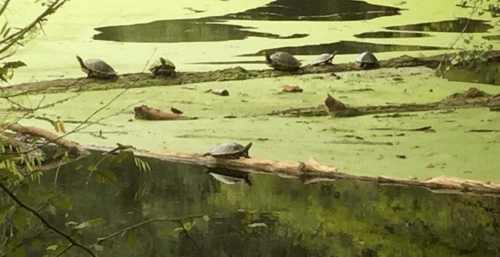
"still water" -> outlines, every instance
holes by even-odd
[[[151,58],[163,56],[171,60],[179,71],[204,71],[241,66],[246,69],[266,69],[261,53],[265,50],[271,51],[286,50],[297,56],[305,64],[321,53],[339,51],[333,62],[352,62],[354,57],[361,52],[368,50],[375,52],[380,60],[406,54],[417,56],[421,54],[430,55],[439,53],[453,44],[470,14],[470,8],[457,7],[455,1],[395,1],[375,0],[371,1],[323,0],[300,1],[296,0],[257,1],[227,0],[185,1],[165,4],[162,0],[147,0],[140,9],[134,1],[109,0],[105,2],[96,0],[70,1],[49,19],[43,30],[23,47],[19,47],[12,61],[23,60],[28,66],[17,70],[11,84],[23,82],[78,77],[84,76],[74,56],[79,55],[85,59],[100,58],[110,64],[120,74],[142,72]],[[480,17],[474,16],[465,32],[475,36],[475,44],[487,41],[497,47],[495,33],[489,13]],[[11,26],[20,27],[30,22],[37,13],[39,5],[27,0],[12,2],[12,12],[5,14]],[[465,46],[459,42],[455,47],[460,48]]]
[[[177,220],[153,222],[130,230],[101,243],[104,248],[101,256],[301,256],[496,256],[500,250],[499,198],[446,194],[438,194],[419,188],[384,186],[373,183],[353,181],[340,181],[303,184],[295,179],[287,179],[269,175],[251,174],[252,187],[242,183],[231,185],[222,183],[209,176],[203,167],[176,164],[145,158],[151,167],[151,172],[139,171],[131,159],[118,164],[103,161],[99,170],[109,170],[117,175],[117,183],[98,183],[96,173],[87,181],[89,173],[85,169],[75,170],[77,166],[94,164],[103,157],[97,152],[90,157],[64,167],[59,172],[56,191],[70,195],[74,206],[66,216],[62,213],[52,221],[62,228],[65,222],[74,221],[78,223],[92,219],[103,218],[107,223],[85,229],[85,242],[90,245],[99,237],[104,237],[120,230],[149,219],[167,217],[181,220],[188,232],[188,237]],[[53,187],[55,173],[51,172],[44,177],[46,186]],[[75,256],[87,256],[74,247],[70,252]]]

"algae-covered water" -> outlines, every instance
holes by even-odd
[[[278,161],[306,161],[312,158],[348,174],[391,177],[422,180],[443,175],[500,183],[500,146],[500,113],[484,108],[457,109],[359,116],[350,118],[269,116],[272,111],[322,105],[328,94],[350,106],[435,102],[474,86],[490,94],[498,94],[499,86],[477,83],[455,82],[436,76],[434,70],[422,67],[338,72],[339,79],[329,74],[295,75],[237,81],[220,81],[171,86],[152,85],[139,88],[66,92],[22,95],[0,102],[4,119],[23,118],[19,123],[55,132],[52,121],[61,121],[68,132],[83,125],[83,129],[67,135],[67,139],[86,145],[113,146],[119,143],[142,149],[200,154],[219,142],[233,141],[243,144],[254,142],[249,156]],[[70,234],[84,245],[92,245],[97,239],[125,230],[91,248],[101,256],[275,256],[279,257],[346,256],[497,256],[500,249],[498,198],[451,194],[437,194],[421,188],[386,186],[374,183],[347,180],[304,184],[298,180],[250,173],[251,184],[224,184],[208,175],[204,168],[146,159],[152,171],[139,171],[132,160],[109,164],[100,153],[43,174],[40,189],[69,195],[73,208],[50,214],[42,212],[54,225],[67,231],[83,226],[83,235]],[[248,69],[267,69],[262,52],[286,50],[306,64],[320,53],[338,51],[333,63],[351,62],[358,53],[369,49],[381,60],[406,54],[414,56],[441,54],[453,44],[463,30],[472,44],[457,41],[454,50],[489,44],[496,50],[497,18],[475,15],[467,22],[471,9],[456,6],[457,1],[405,0],[349,1],[345,0],[277,1],[209,0],[162,1],[72,0],[51,17],[42,29],[8,60],[23,60],[28,66],[16,70],[10,84],[84,76],[74,56],[104,59],[120,74],[141,72],[160,55],[174,62],[178,72],[207,71],[239,66]],[[42,7],[29,0],[11,1],[3,18],[14,28],[29,24]],[[134,119],[134,107],[143,105],[164,110],[175,107],[191,120],[153,121]],[[52,251],[43,239],[52,242],[53,234],[41,232],[29,240],[32,251]],[[284,85],[298,85],[303,93],[281,93]],[[216,88],[227,89],[230,95],[224,97],[206,92]],[[65,255],[84,256],[75,246]],[[155,218],[160,220],[131,228],[135,224]],[[91,89],[105,89],[101,82],[95,81]],[[88,169],[97,162],[100,168],[90,175]],[[29,205],[38,206],[35,197],[26,200]],[[415,129],[432,126],[426,133]]]

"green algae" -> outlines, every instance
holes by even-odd
[[[500,162],[497,157],[500,152],[496,145],[500,140],[500,133],[474,133],[470,130],[495,130],[500,124],[500,114],[484,108],[443,111],[416,112],[411,115],[379,116],[370,115],[351,118],[317,117],[305,117],[295,118],[266,116],[268,112],[294,107],[305,107],[322,105],[327,93],[349,105],[381,105],[389,103],[422,103],[438,101],[454,93],[467,90],[471,84],[458,82],[452,82],[436,77],[433,70],[425,68],[401,68],[339,73],[342,79],[336,79],[326,74],[319,74],[235,81],[200,83],[181,86],[155,86],[129,89],[90,120],[99,122],[79,132],[69,135],[68,139],[84,144],[114,146],[117,142],[132,145],[140,149],[203,153],[211,146],[222,141],[255,142],[249,154],[255,157],[274,160],[306,161],[312,157],[324,164],[337,167],[341,171],[358,175],[383,175],[395,177],[424,179],[443,175],[482,180],[500,181],[500,176],[494,170]],[[49,103],[70,97],[76,97],[49,108],[37,110],[33,115],[65,122],[67,132],[74,128],[96,110],[101,108],[124,89],[24,96],[24,105],[37,105],[43,98],[43,103]],[[141,105],[166,110],[173,106],[181,110],[189,117],[196,117],[198,120],[170,121],[156,121],[134,120],[133,107]],[[52,125],[48,122],[33,118],[20,121],[24,125],[33,125],[53,131]],[[298,85],[304,89],[304,93],[281,93],[282,85]],[[229,91],[229,96],[225,97],[205,92],[214,88],[222,88]],[[494,86],[474,84],[486,93],[497,93],[498,88]],[[430,125],[436,132],[407,131]],[[406,159],[399,159],[396,155],[404,155]]]

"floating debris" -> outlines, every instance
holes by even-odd
[[[215,94],[223,96],[229,96],[229,92],[225,89],[216,88],[216,89],[211,90],[210,92],[213,94]]]
[[[296,85],[287,85],[283,86],[282,92],[303,92],[303,89]]]

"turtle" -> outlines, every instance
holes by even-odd
[[[380,67],[377,59],[370,51],[366,51],[360,54],[355,58],[355,62],[357,66],[363,69],[372,69]]]
[[[294,57],[290,54],[286,52],[277,52],[271,55],[265,53],[266,61],[267,65],[274,68],[275,70],[284,71],[294,71],[300,69],[301,63]]]
[[[248,186],[252,186],[252,183],[249,177],[249,173],[241,171],[223,168],[210,168],[212,169],[208,169],[207,173],[219,181],[220,181],[226,184],[235,184],[241,182],[245,182]]]
[[[337,51],[332,52],[334,53],[324,53],[320,55],[315,59],[308,64],[311,66],[330,65],[332,64],[332,61],[337,52]]]
[[[175,77],[176,73],[175,72],[175,65],[169,60],[162,57],[160,57],[151,65],[149,69],[152,77]]]
[[[117,74],[112,67],[105,62],[99,59],[91,59],[87,60],[84,62],[81,57],[77,56],[76,57],[80,64],[82,71],[83,71],[88,74],[89,79],[90,78],[115,79],[117,78]]]
[[[241,157],[250,158],[248,151],[252,145],[251,141],[247,146],[243,146],[234,142],[225,142],[212,147],[202,156],[212,156],[217,158],[234,159],[238,159]]]

